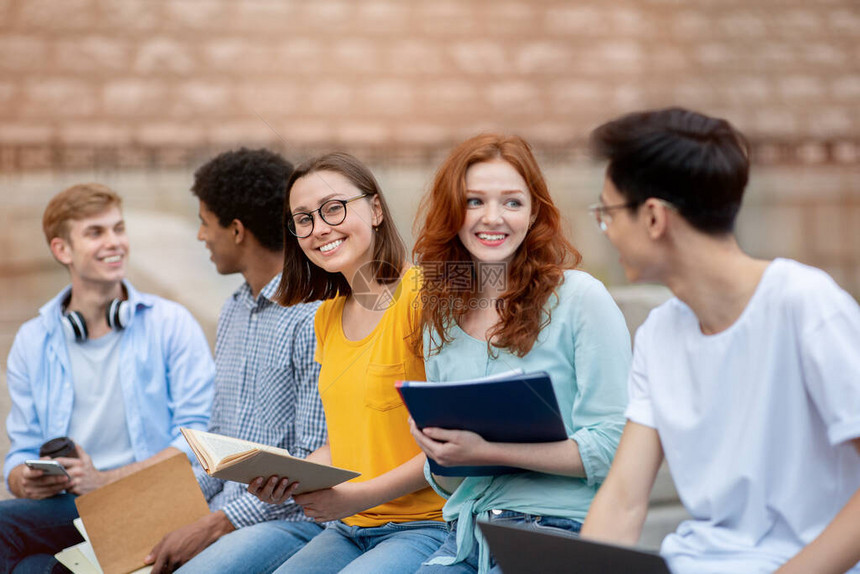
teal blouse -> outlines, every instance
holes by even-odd
[[[570,477],[534,472],[488,477],[466,477],[453,493],[445,492],[434,480],[425,464],[425,476],[436,491],[447,499],[442,514],[447,521],[457,519],[458,554],[456,558],[436,558],[433,563],[456,563],[468,556],[475,542],[479,544],[479,573],[489,568],[489,555],[483,538],[475,527],[475,518],[485,518],[492,508],[583,520],[594,496],[608,472],[625,422],[624,413],[627,402],[627,379],[631,356],[631,342],[624,318],[603,284],[585,272],[571,269],[547,304],[552,319],[541,331],[531,351],[522,359],[504,349],[494,349],[491,356],[486,341],[475,339],[456,326],[451,329],[452,341],[435,354],[429,354],[431,334],[425,333],[425,366],[428,381],[446,381],[476,378],[518,369],[528,372],[543,370],[549,373],[569,437],[577,443],[585,470],[585,477]]]

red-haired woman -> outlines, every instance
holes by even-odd
[[[424,216],[414,250],[416,261],[424,270],[421,323],[427,381],[442,381],[481,377],[515,369],[549,372],[569,438],[558,442],[531,444],[494,443],[466,430],[411,427],[414,438],[427,455],[443,465],[505,465],[528,469],[521,473],[496,476],[453,478],[425,474],[433,487],[448,499],[442,512],[453,527],[444,545],[423,565],[419,573],[487,572],[494,564],[475,526],[476,518],[522,523],[535,528],[558,528],[576,532],[610,466],[623,426],[631,341],[623,317],[602,283],[585,273],[574,269],[581,257],[563,235],[559,214],[529,145],[521,138],[481,134],[458,145],[438,170],[431,190],[423,205]]]

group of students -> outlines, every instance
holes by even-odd
[[[278,412],[289,411],[293,436],[263,441],[295,448],[309,460],[359,471],[361,477],[328,489],[291,496],[297,484],[288,477],[260,477],[220,507],[212,503],[226,486],[202,486],[214,511],[208,526],[166,536],[149,558],[157,571],[350,572],[486,573],[498,571],[477,525],[479,520],[498,521],[631,544],[638,540],[656,473],[665,455],[681,498],[692,517],[664,541],[662,551],[674,572],[845,572],[860,560],[860,325],[858,304],[824,273],[788,260],[762,261],[743,254],[732,233],[749,172],[749,151],[742,135],[725,121],[677,108],[629,114],[595,129],[591,146],[608,165],[600,202],[591,208],[601,229],[618,250],[629,280],[665,283],[677,297],[653,311],[636,336],[633,358],[625,320],[602,283],[576,268],[582,257],[564,236],[562,219],[529,145],[520,137],[484,134],[458,144],[439,168],[417,218],[412,263],[376,179],[364,164],[348,154],[330,153],[305,162],[284,178],[282,258],[255,272],[244,265],[237,250],[251,226],[247,218],[219,215],[220,202],[205,194],[206,167],[197,174],[194,191],[200,199],[201,234],[219,271],[244,274],[245,321],[220,319],[216,349],[217,379],[210,429],[251,439],[246,428],[263,429]],[[494,443],[464,429],[416,428],[394,387],[398,380],[447,381],[491,375],[516,369],[549,373],[569,439],[541,444]],[[250,328],[271,356],[286,354],[295,388],[232,386],[258,355],[241,353]],[[454,478],[430,474],[427,456],[444,466],[505,465],[524,469],[516,474]],[[277,328],[251,327],[261,297],[281,305]],[[295,367],[313,348],[313,367]],[[81,492],[76,483],[60,485],[72,496]],[[243,325],[243,332],[227,333],[230,324]]]
[[[298,167],[286,185],[285,221],[295,239],[287,244],[278,300],[285,305],[325,298],[315,317],[320,396],[326,411],[327,444],[307,458],[361,472],[363,479],[293,498],[311,519],[336,522],[290,558],[277,572],[427,572],[488,571],[491,559],[474,524],[478,516],[578,531],[597,488],[607,474],[623,425],[631,341],[622,315],[601,282],[573,268],[580,256],[562,236],[561,218],[529,146],[519,138],[483,134],[459,144],[439,169],[426,202],[414,251],[415,265],[410,267],[381,190],[366,167],[347,154],[329,154]],[[517,368],[549,372],[570,440],[544,444],[488,443],[473,433],[454,429],[417,429],[410,423],[394,384],[399,380],[445,381],[494,374]],[[529,471],[511,475],[450,480],[428,474],[425,453],[444,465],[510,465]],[[292,494],[289,478],[274,478],[249,487],[262,499],[282,503]],[[486,265],[500,265],[504,275],[494,281],[477,271]],[[462,286],[462,263],[466,263],[471,285]]]

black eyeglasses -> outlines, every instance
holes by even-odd
[[[314,213],[318,213],[323,221],[330,226],[336,226],[341,224],[345,219],[347,211],[346,205],[351,202],[368,196],[370,194],[365,193],[348,199],[332,199],[325,202],[317,209],[309,212],[300,212],[292,214],[288,217],[286,223],[289,230],[292,234],[298,238],[306,238],[312,234],[314,226]]]

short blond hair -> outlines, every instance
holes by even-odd
[[[44,233],[49,246],[53,238],[59,237],[65,240],[69,240],[69,222],[100,214],[112,207],[116,207],[121,209],[122,203],[120,196],[108,187],[97,183],[87,183],[72,186],[54,196],[48,204],[44,212],[42,221]]]

